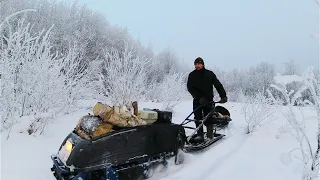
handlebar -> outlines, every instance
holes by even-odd
[[[222,100],[218,101],[208,101],[205,103],[200,105],[205,106],[211,104],[221,104],[225,103],[220,101]]]

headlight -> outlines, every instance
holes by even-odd
[[[65,144],[65,147],[68,152],[71,152],[73,148],[74,145],[68,140],[67,140]]]
[[[74,147],[74,145],[71,140],[68,139],[64,145],[63,145],[61,149],[58,153],[58,155],[60,159],[61,160],[65,163],[69,157]]]

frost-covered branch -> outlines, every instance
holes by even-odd
[[[247,124],[247,128],[246,132],[248,133],[252,133],[259,126],[261,126],[274,120],[275,118],[274,114],[274,110],[271,104],[271,99],[266,97],[265,97],[263,93],[259,93],[254,97],[247,96],[249,97],[247,97],[243,95],[242,105],[242,109],[241,110]]]
[[[30,23],[25,23],[24,19],[20,19],[14,27],[10,24],[6,27],[8,31],[2,38],[3,41],[0,53],[1,61],[0,60],[1,82],[0,87],[1,95],[0,97],[2,122],[1,122],[3,130],[10,128],[18,121],[19,117],[33,115],[35,120],[29,127],[33,129],[28,132],[33,133],[38,130],[42,132],[46,124],[58,113],[68,108],[70,104],[75,101],[73,93],[78,93],[80,79],[84,76],[85,72],[79,64],[72,46],[69,53],[64,57],[58,57],[56,53],[52,51],[52,47],[50,39],[53,26],[47,31],[42,31],[38,34],[31,34],[32,27]]]
[[[172,111],[175,106],[183,99],[187,98],[188,97],[188,93],[186,89],[186,84],[185,80],[186,74],[184,73],[171,73],[173,74],[168,74],[164,76],[162,81],[158,82],[154,82],[148,89],[150,90],[149,93],[150,93],[149,97],[154,101],[162,102],[162,109],[165,110]]]
[[[294,75],[288,76],[281,76],[279,73],[275,78],[275,80],[278,85],[272,85],[272,87],[280,92],[284,98],[286,103],[285,110],[281,113],[284,115],[293,131],[291,133],[296,139],[299,142],[302,158],[304,165],[304,171],[302,177],[303,180],[314,180],[318,177],[319,173],[319,162],[320,140],[320,105],[319,107],[320,98],[319,87],[320,89],[319,81],[317,81],[311,67],[301,76]],[[317,144],[316,149],[314,152],[310,140],[306,134],[306,130],[304,126],[304,121],[300,121],[295,113],[294,108],[295,103],[299,100],[303,102],[302,95],[304,91],[310,91],[314,102],[314,106],[317,113]],[[302,85],[296,92],[288,91],[286,86],[293,82],[300,82]],[[275,100],[274,96],[270,93],[269,93],[273,98]]]
[[[13,17],[14,16],[15,16],[24,12],[30,12],[31,11],[36,12],[36,10],[34,9],[24,9],[26,10],[22,10],[14,13],[6,17],[5,18],[3,22],[1,22],[0,27],[0,33],[2,33],[2,28],[4,27],[4,23],[6,23],[10,24],[9,21],[9,19]]]
[[[68,54],[64,57],[60,59],[59,64],[62,79],[61,80],[63,81],[64,85],[63,89],[67,95],[66,98],[66,102],[68,107],[74,106],[77,101],[85,98],[91,90],[89,84],[91,76],[89,76],[89,74],[92,69],[89,68],[89,63],[87,59],[85,59],[84,53],[80,47],[75,43],[69,47],[69,49]]]
[[[126,106],[131,106],[132,101],[138,101],[142,99],[146,89],[145,89],[147,78],[146,74],[147,70],[148,59],[141,59],[138,57],[133,57],[133,52],[126,45],[125,51],[121,54],[116,50],[112,50],[106,53],[106,57],[107,61],[103,64],[103,71],[99,73],[100,84],[103,90],[106,94],[113,105]]]
[[[311,180],[315,179],[320,176],[319,175],[319,171],[320,145],[320,81],[316,79],[312,68],[308,68],[306,72],[303,77],[304,81],[304,83],[308,88],[310,91],[313,98],[314,102],[313,106],[317,113],[317,144],[316,149],[312,156],[311,168],[307,174],[305,174],[306,179]],[[317,75],[320,76],[320,74]]]

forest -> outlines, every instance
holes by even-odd
[[[34,115],[36,120],[47,119],[42,117],[53,117],[59,113],[65,113],[77,109],[80,101],[92,99],[111,102],[116,105],[126,105],[133,101],[143,101],[164,102],[163,109],[172,109],[178,101],[185,100],[192,98],[188,92],[186,86],[188,75],[193,69],[193,59],[188,60],[189,66],[176,55],[174,49],[167,48],[157,53],[153,52],[152,45],[146,46],[131,36],[126,28],[110,24],[106,18],[100,13],[75,3],[71,5],[61,2],[49,0],[6,0],[0,2],[1,11],[0,18],[0,65],[1,83],[0,88],[1,121],[4,129],[8,128],[22,116]],[[262,95],[267,98],[270,85],[274,83],[274,77],[279,73],[283,75],[299,75],[303,73],[296,61],[291,60],[284,64],[285,68],[283,72],[278,72],[273,64],[263,62],[247,69],[234,69],[230,71],[225,71],[218,67],[207,67],[215,73],[226,89],[229,101],[239,102],[249,98],[242,97],[254,97]],[[307,100],[311,101],[310,92],[304,91],[300,101],[295,102],[296,106]],[[294,81],[287,90],[297,90],[302,85]],[[272,91],[276,97],[282,95],[276,91]],[[314,69],[315,74],[319,74],[319,69]],[[215,92],[215,98],[219,99],[217,92]]]

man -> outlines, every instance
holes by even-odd
[[[223,86],[220,82],[216,76],[212,71],[208,70],[204,67],[204,62],[202,58],[199,57],[194,60],[195,70],[190,73],[189,75],[187,84],[187,88],[189,92],[193,97],[193,111],[197,108],[202,104],[209,101],[213,101],[214,94],[213,93],[213,85],[217,90],[219,94],[221,99],[220,102],[223,103],[227,102],[227,98],[225,90]],[[195,121],[196,127],[197,127],[202,123],[198,121],[201,120],[211,111],[211,106],[207,107],[203,107],[198,109],[194,114],[196,122]],[[196,141],[203,141],[204,137],[203,132],[203,127],[201,127],[197,133],[197,137],[195,137]]]

